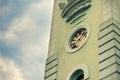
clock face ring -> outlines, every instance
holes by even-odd
[[[83,25],[80,26],[72,31],[69,36],[66,43],[66,51],[70,52],[74,52],[78,50],[84,45],[88,38],[90,31],[89,26]]]

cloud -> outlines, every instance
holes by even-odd
[[[24,11],[20,16],[14,18],[11,22],[7,29],[4,31],[0,32],[0,41],[2,41],[6,44],[10,46],[10,45],[18,47],[22,56],[23,57],[17,57],[21,59],[22,63],[21,67],[21,71],[17,71],[20,72],[22,72],[26,79],[31,80],[43,80],[44,70],[45,64],[45,60],[47,53],[49,38],[50,20],[52,12],[51,13],[52,8],[52,4],[51,0],[36,0],[35,2],[28,4]],[[16,67],[16,65],[12,63],[8,61],[5,61],[11,65],[12,65]],[[0,79],[0,80],[4,80],[2,79]],[[37,74],[34,74],[35,73]]]
[[[53,4],[52,6],[53,0],[41,0],[43,1],[39,1],[28,6],[27,9],[29,12],[29,14],[34,15],[32,16],[40,18],[38,19],[41,24],[42,26],[43,24],[43,27],[47,26],[45,25],[50,26],[48,22],[50,22],[52,14],[52,8]]]
[[[21,70],[19,69],[15,63],[11,60],[3,59],[1,56],[0,58],[0,80],[25,80],[23,77]]]
[[[52,8],[53,4],[52,6],[53,0],[41,0],[43,1],[40,0],[39,1],[31,4],[27,7],[28,11],[33,12],[35,11],[36,13],[36,11],[39,12],[45,11],[45,10],[49,13],[50,12],[51,13]],[[45,13],[47,12],[43,12]]]
[[[5,32],[4,34],[4,32],[0,32],[0,40],[1,40],[5,41],[3,40],[8,41],[15,40],[16,39],[16,35],[13,34],[9,32]]]
[[[40,1],[36,3],[32,3],[26,8],[30,8],[28,9],[20,16],[14,19],[11,23],[6,31],[0,32],[0,40],[4,41],[6,43],[4,44],[11,45],[19,45],[20,49],[23,52],[21,53],[26,53],[39,54],[39,56],[43,56],[48,51],[46,50],[48,46],[49,39],[50,19],[48,23],[47,19],[48,20],[47,18],[46,21],[40,22],[38,17],[34,17],[30,12],[33,12],[31,11],[38,13],[43,12],[45,11],[42,11],[47,9],[49,13],[49,7],[53,5],[50,4],[50,1],[43,0],[42,2]],[[44,25],[43,22],[46,24],[47,24],[49,25]],[[43,16],[42,15],[40,16],[45,17],[47,16]],[[40,18],[41,20],[41,17]]]
[[[31,80],[35,79],[35,77],[39,76],[38,79],[43,80],[44,75],[45,63],[45,59],[47,54],[45,53],[47,53],[49,37],[49,30],[50,24],[51,23],[48,23],[48,19],[46,18],[50,18],[50,16],[52,15],[48,14],[50,11],[48,5],[50,4],[46,4],[49,2],[45,2],[45,0],[41,3],[37,3],[30,6],[32,10],[32,8],[34,8],[36,9],[32,11],[34,12],[31,11],[30,10],[31,15],[35,13],[33,12],[38,13],[34,15],[38,15],[39,16],[36,16],[40,18],[38,23],[41,23],[39,24],[38,24],[40,28],[39,28],[40,30],[36,33],[40,34],[37,39],[38,40],[37,44],[35,43],[30,44],[30,43],[23,44],[22,51],[28,50],[26,51],[31,54],[30,56],[24,55],[24,59],[28,58],[27,60],[26,67],[24,67],[23,71],[24,69],[26,70],[30,73],[37,73],[37,75],[31,76],[34,74],[27,74],[25,75],[29,76],[29,80]],[[32,64],[33,64],[35,65],[30,67],[33,69],[31,70],[32,69],[28,69],[28,65],[30,66]],[[41,5],[43,7],[37,7]],[[29,48],[30,46],[31,44],[31,48]],[[47,11],[48,13],[46,13]],[[25,62],[24,60],[23,62]],[[42,74],[39,74],[40,73]],[[50,22],[50,20],[49,21]]]
[[[7,45],[8,44],[14,44],[22,40],[24,41],[24,40],[28,38],[29,39],[31,35],[32,37],[35,32],[35,30],[37,30],[36,22],[35,22],[33,18],[31,18],[31,16],[27,14],[25,14],[21,17],[13,20],[11,24],[7,30],[3,32],[0,32],[0,40],[5,41]]]
[[[26,62],[25,66],[21,68],[25,76],[25,78],[27,78],[29,80],[44,80],[44,73],[45,65],[42,65],[44,64],[39,61],[36,61],[34,58],[28,62],[26,60]]]
[[[24,39],[23,42],[26,38],[27,40],[29,39],[33,37],[33,36],[37,36],[36,32],[37,33],[41,33],[46,34],[50,33],[48,32],[50,28],[49,29],[48,24],[50,27],[50,19],[51,13],[49,14],[45,14],[51,12],[49,8],[49,7],[53,6],[49,3],[51,2],[46,0],[41,1],[43,2],[39,1],[35,3],[31,3],[25,10],[24,13],[20,16],[15,18],[11,23],[6,31],[2,32],[0,32],[0,40],[7,42],[7,44],[11,44],[10,43],[12,44],[17,42],[15,41],[18,41],[22,39]],[[38,37],[43,37],[44,35],[42,36],[42,34]],[[44,33],[46,30],[47,32],[48,33]],[[49,19],[49,23],[48,21]],[[42,31],[44,30],[44,32]],[[35,16],[36,15],[38,16]],[[46,17],[48,18],[45,18]]]

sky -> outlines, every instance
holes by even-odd
[[[53,0],[0,0],[0,80],[44,80],[45,58],[46,60],[47,55],[49,39],[51,23],[52,11],[53,4]]]

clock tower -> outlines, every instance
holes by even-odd
[[[120,4],[120,0],[54,0],[53,16],[52,19],[51,32],[49,44],[48,57],[46,61],[45,75],[44,79],[47,80],[119,80],[120,78],[120,14],[120,9],[119,11]]]

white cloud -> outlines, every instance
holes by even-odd
[[[3,40],[7,41],[16,40],[16,35],[12,33],[8,32],[3,33],[5,32],[0,32],[0,40],[1,40],[5,41]]]
[[[37,26],[35,26],[36,24],[35,20],[28,14],[23,14],[22,16],[17,18],[16,20],[15,18],[11,24],[11,26],[9,30],[11,32],[21,33],[22,32],[25,30],[33,29]]]
[[[0,80],[25,80],[23,77],[21,70],[19,69],[15,63],[11,60],[4,59],[0,57]]]
[[[21,48],[20,48],[23,52],[24,53],[29,53],[40,54],[40,56],[44,52],[43,50],[47,51],[46,48],[47,50],[48,43],[49,37],[48,39],[49,33],[49,32],[46,33],[47,30],[48,32],[50,28],[43,26],[41,22],[39,22],[37,18],[30,14],[28,13],[31,12],[33,9],[33,13],[34,11],[37,12],[42,12],[42,11],[47,9],[48,11],[49,9],[49,7],[52,6],[49,0],[47,1],[48,0],[43,0],[42,4],[41,2],[34,3],[29,5],[27,10],[20,16],[16,18],[12,21],[10,26],[9,26],[8,30],[4,31],[5,32],[0,32],[0,40],[4,41],[5,43],[9,45],[20,44]],[[45,22],[46,24],[50,24],[50,22]],[[41,16],[44,17],[46,16]]]
[[[40,0],[37,2],[33,3],[30,5],[29,5],[27,9],[28,9],[28,11],[32,12],[36,11],[34,12],[38,11],[36,12],[41,12],[45,10],[49,13],[50,11],[50,14],[52,9],[53,3],[52,5],[53,1],[54,0],[44,0],[40,1]]]
[[[37,33],[43,33],[44,34],[44,32],[45,31],[47,30],[48,31],[49,31],[47,26],[48,29],[46,29],[46,27],[45,26],[47,25],[45,25],[43,26],[43,23],[48,24],[49,24],[51,23],[46,21],[43,20],[45,17],[46,20],[49,20],[47,18],[48,18],[50,18],[51,14],[47,15],[40,15],[39,13],[45,14],[50,12],[51,9],[50,9],[52,5],[50,2],[50,0],[46,1],[48,0],[46,0],[41,1],[43,2],[39,1],[35,3],[30,4],[22,15],[16,18],[12,21],[10,26],[9,26],[8,30],[4,31],[5,32],[0,32],[0,40],[2,40],[6,42],[8,43],[6,44],[12,44],[17,42],[15,41],[18,41],[22,39],[24,41],[26,39],[28,40],[29,39],[36,35]],[[40,34],[39,38],[40,37],[46,36],[44,35],[41,34]],[[39,22],[41,21],[38,21],[41,19],[44,21]],[[38,16],[33,16],[37,14],[38,14]],[[43,28],[45,29],[42,31],[40,31],[44,29]],[[50,16],[48,17],[46,16]],[[46,17],[47,17],[46,19],[45,16]],[[46,9],[46,12],[45,11]],[[31,14],[32,13],[34,14]]]
[[[27,61],[24,67],[22,67],[22,71],[24,72],[25,78],[27,78],[29,80],[44,80],[44,69],[45,67],[42,62],[41,64],[40,61],[35,61],[34,57],[32,61],[31,59],[28,63]]]
[[[24,74],[28,80],[35,80],[34,77],[39,76],[40,78],[40,80],[43,80],[44,67],[46,54],[47,54],[47,50],[49,38],[50,21],[51,16],[52,4],[51,0],[44,0],[42,1],[38,0],[38,2],[31,3],[24,12],[21,16],[19,16],[12,21],[11,24],[7,30],[3,32],[0,32],[0,40],[4,41],[6,44],[10,45],[19,44],[19,49],[21,50],[22,56],[21,58],[23,62],[24,66],[20,67],[22,68],[22,72],[24,72]],[[6,62],[11,65],[13,64],[8,61]],[[13,66],[16,66],[14,63]],[[0,79],[0,80],[4,80],[2,79]],[[48,20],[49,22],[47,22]],[[44,62],[43,60],[44,58]],[[42,76],[41,74],[42,72]],[[11,80],[13,80],[12,78]],[[34,74],[35,73],[37,74]]]
[[[28,43],[27,44],[23,44],[21,48],[23,49],[21,50],[25,53],[32,53],[39,56],[41,55],[37,55],[41,52],[41,48],[40,44],[36,44]]]
[[[1,32],[0,33],[0,39],[6,42],[6,44],[14,44],[20,41],[25,41],[23,40],[28,39],[33,36],[34,36],[35,31],[36,33],[37,28],[35,20],[28,14],[24,14],[23,16],[13,20],[10,26],[7,31]]]

